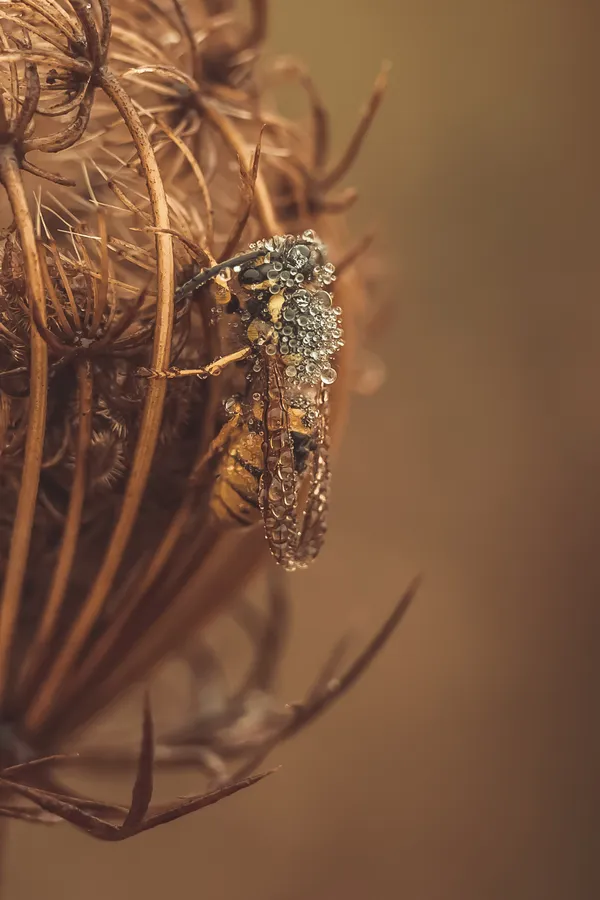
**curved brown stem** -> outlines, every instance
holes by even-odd
[[[338,278],[354,265],[363,254],[369,250],[375,238],[375,231],[370,231],[353,244],[345,254],[336,263],[336,275]]]
[[[47,64],[52,64],[63,69],[88,77],[92,74],[92,68],[90,64],[87,60],[71,58],[60,53],[56,50],[36,47],[34,50],[16,50],[2,51],[2,61],[5,63],[16,63],[23,62]]]
[[[190,489],[185,495],[182,504],[171,521],[162,540],[154,552],[153,557],[138,580],[127,593],[116,617],[108,626],[103,635],[99,638],[74,676],[71,687],[74,695],[83,686],[92,680],[100,664],[107,656],[115,644],[124,628],[163,572],[193,514],[197,496],[195,491]],[[231,436],[239,425],[239,419],[235,417],[230,420],[197,461],[190,476],[190,486],[198,487],[209,465],[227,444]]]
[[[236,153],[247,178],[251,179],[251,174],[244,161],[246,150],[244,139],[233,123],[226,117],[222,115],[210,104],[205,104],[201,109],[226,142]],[[255,192],[258,217],[266,235],[273,235],[280,233],[280,226],[270,197],[268,188],[263,178],[259,173],[255,185]]]
[[[26,160],[21,161],[21,170],[40,178],[62,186],[75,187],[76,183],[72,180],[43,169],[33,164]]]
[[[248,174],[240,160],[240,173],[242,181],[242,203],[240,211],[230,234],[220,255],[220,259],[226,259],[233,254],[241,240],[252,210],[260,160],[262,136],[264,129],[263,125]]]
[[[55,153],[67,149],[77,142],[84,133],[89,122],[94,94],[94,87],[88,87],[87,92],[81,101],[77,116],[60,132],[45,136],[31,139],[23,144],[24,154],[33,150],[42,150],[48,153]]]
[[[252,0],[251,5],[251,23],[236,49],[238,53],[248,49],[255,48],[265,40],[267,32],[268,22],[268,9],[269,5],[267,0]]]
[[[18,691],[24,690],[38,669],[53,634],[63,602],[77,546],[81,524],[87,477],[87,460],[92,430],[92,412],[93,380],[90,362],[81,362],[78,369],[79,424],[73,481],[71,489],[69,504],[62,540],[47,601],[36,633],[29,647],[19,675]]]
[[[111,35],[111,6],[109,0],[98,0],[101,16],[101,25],[100,40],[103,57],[101,58],[106,59]]]
[[[264,561],[267,547],[261,527],[246,531],[214,532],[203,551],[204,561],[200,568],[195,564],[191,575],[182,578],[179,590],[158,585],[161,597],[168,592],[169,602],[164,604],[161,613],[135,642],[127,655],[121,654],[109,669],[105,669],[86,685],[51,724],[49,735],[44,734],[44,740],[59,741],[63,733],[71,734],[84,725],[101,709],[154,668],[189,631],[206,625]],[[57,732],[51,726],[58,725]],[[202,597],[202,605],[197,601]]]
[[[40,97],[41,89],[39,76],[37,71],[37,67],[33,64],[27,64],[25,68],[25,73],[24,100],[12,130],[15,142],[21,141],[35,113]]]
[[[189,148],[181,138],[170,129],[166,123],[159,119],[156,120],[159,127],[170,139],[180,151],[188,163],[197,182],[205,207],[207,219],[206,220],[206,242],[209,248],[212,247],[214,238],[214,210],[209,190],[204,173],[200,165]]]
[[[108,593],[112,585],[135,523],[139,507],[146,485],[159,435],[166,391],[166,380],[157,379],[149,382],[141,427],[121,510],[102,564],[90,592],[73,624],[61,650],[27,713],[27,726],[30,733],[34,733],[41,728],[51,711],[54,700],[100,614]],[[168,205],[163,183],[150,140],[134,105],[118,79],[109,69],[101,69],[98,75],[99,85],[115,105],[127,126],[140,158],[141,167],[145,177],[153,215],[153,223],[159,230],[156,235],[157,273],[158,278],[156,320],[152,362],[153,368],[162,369],[168,368],[173,321],[174,266],[171,235],[166,231],[170,226]]]
[[[48,353],[46,343],[36,328],[31,329],[30,395],[29,414],[21,485],[14,522],[0,608],[0,703],[5,699],[11,647],[23,586],[34,520],[43,452],[46,416],[48,372]],[[35,309],[45,323],[45,294],[34,227],[16,157],[11,147],[7,146],[0,153],[0,178],[6,190],[17,226],[23,253],[29,293],[30,310]]]
[[[340,159],[319,181],[319,186],[323,191],[327,191],[342,179],[347,173],[356,159],[381,103],[387,86],[390,65],[386,63],[382,67],[374,85],[372,92],[354,133]]]
[[[190,66],[194,79],[200,80],[201,76],[201,60],[197,52],[196,41],[193,29],[185,8],[179,0],[172,0],[176,15],[182,31],[189,47],[191,65]]]
[[[30,8],[35,13],[39,15],[52,25],[69,40],[74,40],[81,37],[75,29],[73,23],[65,11],[56,4],[52,6],[48,3],[41,0],[21,0],[22,4]]]
[[[103,48],[94,17],[91,8],[91,4],[85,0],[70,0],[70,4],[74,11],[82,27],[85,37],[87,52],[95,68],[96,67],[104,64],[106,51],[109,42],[106,42],[106,48]]]

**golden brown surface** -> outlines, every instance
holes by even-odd
[[[353,180],[362,188],[361,220],[384,226],[381,242],[395,265],[394,318],[379,347],[390,371],[386,385],[376,397],[357,400],[337,472],[331,531],[322,561],[294,579],[297,625],[285,689],[294,698],[345,623],[374,626],[415,571],[423,570],[427,582],[400,632],[362,684],[324,720],[274,756],[285,768],[270,780],[204,813],[115,847],[101,845],[70,829],[12,825],[4,889],[7,900],[196,897],[212,900],[393,900],[592,900],[600,887],[597,820],[599,801],[598,667],[600,500],[600,315],[598,311],[597,210],[598,127],[597,12],[574,0],[458,0],[368,0],[289,0],[275,5],[274,47],[303,54],[335,115],[340,144],[384,55],[395,61],[389,94]],[[169,795],[194,791],[194,778],[169,779]]]

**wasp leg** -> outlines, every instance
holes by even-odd
[[[227,365],[245,359],[251,352],[252,348],[248,346],[232,353],[218,358],[214,360],[205,367],[190,369],[181,369],[177,367],[173,367],[163,370],[142,367],[137,370],[137,374],[141,377],[151,378],[168,379],[196,376],[200,378],[206,378],[210,376],[218,376]]]

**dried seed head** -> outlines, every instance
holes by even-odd
[[[269,5],[265,0],[252,0],[249,23],[243,25],[229,0],[204,0],[204,4],[142,0],[29,0],[0,3],[0,177],[11,211],[0,237],[0,755],[10,763],[53,750],[182,642],[189,632],[215,615],[265,557],[261,531],[225,528],[211,517],[209,504],[223,427],[232,427],[223,406],[237,380],[233,366],[216,379],[141,379],[141,369],[200,368],[238,339],[235,322],[212,312],[218,301],[210,284],[192,296],[175,290],[204,268],[267,236],[315,228],[330,247],[334,264],[346,244],[342,213],[354,195],[328,195],[350,166],[379,103],[385,76],[379,78],[371,102],[339,163],[330,163],[327,115],[307,72],[295,64],[258,73]],[[46,766],[39,766],[44,793],[32,787],[34,764],[3,773],[3,784],[38,805],[38,812],[7,803],[0,813],[34,818],[63,817],[104,839],[115,840],[191,811],[234,791],[234,787],[149,815],[154,749],[151,719],[147,710],[131,809],[120,827],[110,823],[123,810],[100,803],[107,820],[94,826],[80,797],[62,802]],[[218,746],[262,750],[300,727],[259,715],[260,727],[247,741],[248,720],[230,719],[218,729]],[[267,102],[266,93],[282,75],[293,76],[308,93],[313,121],[312,139]],[[360,274],[351,250],[337,294],[351,345],[361,327]],[[332,394],[334,438],[344,409],[351,354],[346,346]],[[43,168],[28,157],[44,153]],[[31,189],[22,172],[35,176]]]

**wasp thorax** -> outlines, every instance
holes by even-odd
[[[331,364],[334,355],[343,344],[340,317],[341,310],[332,307],[332,296],[324,290],[314,291],[302,289],[287,293],[282,309],[280,321],[275,325],[279,340],[279,349],[286,367],[286,376],[292,383],[312,385],[321,383],[327,385],[333,383],[337,375]]]
[[[251,296],[246,305],[246,317],[254,317],[248,329],[248,339],[255,344],[267,343],[266,351],[271,355],[279,352],[285,365],[286,378],[289,385],[330,385],[336,378],[336,372],[332,365],[333,358],[343,344],[340,320],[341,310],[333,306],[333,298],[330,287],[335,280],[335,268],[328,260],[326,247],[312,231],[306,231],[300,236],[278,236],[250,245],[252,250],[264,251],[264,256],[260,256],[241,267],[238,276],[239,283]]]

